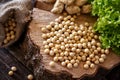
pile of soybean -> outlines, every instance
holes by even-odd
[[[47,26],[42,28],[41,31],[43,32],[42,37],[44,39],[43,43],[44,47],[44,53],[53,57],[53,61],[52,61],[48,64],[52,67],[56,66],[55,65],[55,63],[59,62],[61,65],[70,69],[74,67],[75,68],[80,66],[78,65],[82,62],[84,63],[83,68],[87,69],[91,68],[95,68],[95,64],[103,63],[105,61],[107,53],[108,55],[109,53],[109,49],[102,49],[101,44],[99,40],[99,36],[95,33],[91,25],[87,22],[84,23],[79,25],[75,23],[75,21],[77,17],[76,15],[68,15],[65,13],[62,14],[65,16],[60,16],[48,25]]]

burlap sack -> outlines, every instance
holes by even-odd
[[[18,40],[21,35],[23,31],[26,26],[25,25],[30,18],[30,12],[32,9],[33,5],[32,0],[0,0],[0,47],[4,47],[8,46],[12,44],[16,41]],[[3,45],[3,42],[5,38],[5,32],[4,25],[3,25],[6,21],[8,18],[10,14],[10,12],[11,12],[13,11],[15,12],[14,16],[15,14],[15,19],[17,26],[16,25],[16,30],[15,39],[6,44]]]

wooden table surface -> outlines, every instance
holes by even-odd
[[[85,75],[94,75],[97,71],[99,68],[100,67],[108,69],[110,69],[114,66],[120,62],[120,57],[119,57],[113,53],[111,51],[109,55],[107,55],[107,58],[104,63],[101,64],[96,66],[94,69],[90,69],[86,70],[82,68],[84,67],[81,67],[82,63],[80,64],[78,68],[70,69],[64,68],[66,67],[62,67],[58,64],[60,63],[56,63],[54,68],[49,67],[49,63],[52,59],[51,57],[45,54],[44,53],[42,43],[43,39],[40,37],[42,33],[41,30],[42,27],[44,27],[49,24],[50,21],[54,21],[55,18],[59,16],[50,12],[50,11],[53,5],[52,4],[48,4],[41,1],[43,0],[37,0],[36,8],[33,9],[33,11],[32,20],[30,24],[29,29],[28,35],[29,35],[32,42],[39,47],[40,53],[42,56],[42,61],[44,68],[54,74],[59,74],[63,71],[69,72],[67,74],[73,75],[72,76],[72,78],[80,78],[84,76]],[[90,17],[90,15],[85,15],[81,14],[80,16],[77,16],[76,24],[77,22],[79,23],[83,23],[87,21],[88,22],[92,24],[90,25],[95,24],[93,23],[97,20],[93,18],[95,17]]]
[[[23,64],[15,57],[7,50],[3,48],[1,49],[0,50],[0,80],[27,80],[27,75],[33,73]],[[9,69],[13,66],[16,66],[17,68],[17,70],[12,77],[8,75],[8,72],[11,70]]]
[[[32,68],[29,64],[27,64],[29,60],[29,58],[26,58],[25,54],[27,53],[24,51],[22,51],[23,45],[21,49],[21,44],[23,43],[20,43],[24,40],[21,40],[19,41],[12,46],[11,46],[8,48],[7,49],[3,48],[0,49],[0,80],[27,80],[27,76],[28,74],[32,74],[34,72]],[[95,76],[87,76],[80,80],[119,80],[120,78],[120,64],[117,64],[114,68],[110,70],[106,70],[102,68],[99,69]],[[14,72],[16,73],[12,76],[9,76],[8,73],[9,69],[10,71],[11,66],[16,66],[17,68],[17,72]],[[51,77],[48,75],[49,76],[48,79]],[[40,80],[44,80],[46,79],[42,79]],[[26,47],[25,45],[24,49]],[[33,50],[32,48],[31,51]],[[37,80],[39,79],[34,79]],[[31,53],[30,51],[29,53]]]
[[[27,35],[23,35],[21,36],[25,36],[21,38],[21,40],[20,40],[13,45],[7,48],[0,48],[0,80],[27,80],[27,76],[28,74],[32,74],[36,72],[33,71],[33,66],[29,64],[33,64],[32,63],[28,61],[31,59],[31,56],[24,56],[27,54],[32,54],[32,51],[36,50],[35,49],[29,45],[23,42],[26,42],[26,37],[24,37]],[[116,64],[118,65],[115,65],[113,69],[107,70],[106,70],[102,68],[99,69],[95,76],[88,76],[83,78],[82,80],[119,80],[120,78],[120,64]],[[16,66],[17,67],[17,71],[15,72],[13,76],[9,76],[8,73],[11,70],[9,69],[13,66]],[[26,48],[30,48],[28,50],[30,51],[26,51],[25,52]],[[39,7],[43,5],[37,5]],[[48,77],[49,78],[50,78],[49,74]],[[42,4],[45,5],[47,4]],[[46,7],[41,7],[44,8]],[[33,57],[32,59],[34,60]],[[36,80],[38,80],[37,78]]]
[[[69,69],[60,65],[60,63],[55,63],[55,67],[53,68],[49,66],[49,62],[53,60],[52,57],[44,53],[44,48],[42,42],[43,44],[44,39],[41,37],[43,33],[42,34],[41,28],[44,27],[49,24],[50,21],[54,21],[56,17],[57,19],[58,15],[54,14],[49,11],[43,10],[36,8],[34,8],[33,11],[32,20],[29,26],[29,30],[28,32],[29,38],[32,42],[35,45],[39,47],[40,53],[42,56],[42,62],[40,63],[43,63],[44,68],[54,74],[58,74],[58,75],[64,71],[68,72],[66,73],[72,75],[72,78],[81,78],[85,75],[94,75],[97,71],[99,68],[100,67],[107,69],[111,69],[113,67],[117,64],[120,63],[120,57],[119,57],[112,52],[109,53],[111,54],[108,54],[106,60],[105,58],[105,62],[98,65],[96,65],[94,69],[89,69],[87,70],[83,68],[83,66],[84,62],[81,62],[79,66],[77,68]],[[95,23],[96,19],[95,17],[91,17],[90,15],[82,15],[82,14],[79,16],[77,16],[76,23],[81,24],[83,24],[85,22],[89,22],[91,26],[92,25]],[[47,6],[46,7],[47,9]]]

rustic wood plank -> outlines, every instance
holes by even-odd
[[[19,61],[12,55],[11,54],[7,49],[2,48],[1,50],[0,48],[0,73],[2,76],[3,77],[0,76],[0,80],[26,80],[27,79],[27,75],[30,74],[32,74],[32,72],[24,65]],[[17,71],[15,72],[13,76],[9,76],[8,73],[8,72],[12,66],[16,66],[17,67]]]
[[[87,70],[83,69],[82,65],[84,64],[82,63],[80,64],[78,68],[70,69],[63,67],[58,63],[54,64],[57,66],[55,68],[51,68],[49,65],[49,63],[52,59],[53,58],[48,55],[44,54],[44,50],[42,42],[43,42],[43,40],[41,36],[42,35],[41,28],[44,27],[49,24],[50,21],[54,21],[56,17],[57,19],[58,15],[53,14],[47,11],[41,10],[36,8],[36,9],[33,10],[33,19],[30,25],[28,35],[29,35],[31,40],[33,43],[33,44],[37,45],[40,49],[40,53],[43,57],[42,61],[43,65],[45,68],[46,69],[52,72],[53,73],[57,74],[58,72],[58,74],[62,72],[63,71],[65,71],[69,73],[67,74],[71,74],[73,78],[80,78],[80,77],[84,75],[82,74],[91,74],[95,73],[97,68]],[[92,26],[93,24],[93,23],[96,19],[87,15],[81,15],[83,16],[78,16],[79,18],[77,19],[77,23],[81,24],[82,23],[87,22],[91,23]]]
[[[85,63],[81,63],[78,68],[70,69],[68,69],[64,67],[60,66],[60,64],[58,63],[54,64],[57,66],[54,68],[49,67],[49,63],[52,59],[53,58],[48,55],[44,54],[43,44],[42,43],[43,39],[41,38],[42,32],[41,33],[41,28],[44,27],[49,24],[50,21],[55,21],[53,20],[59,16],[54,14],[53,14],[48,11],[41,10],[36,8],[36,9],[33,10],[33,19],[29,27],[29,30],[28,35],[29,35],[31,40],[33,43],[34,44],[38,46],[40,50],[40,54],[41,54],[43,58],[42,59],[42,63],[45,69],[51,72],[51,73],[58,74],[63,72],[64,71],[69,72],[66,74],[71,74],[73,78],[81,78],[82,76],[88,74],[86,75],[90,75],[95,74],[98,68],[101,67],[108,69],[111,69],[115,65],[119,63],[120,63],[120,57],[119,57],[112,52],[108,55],[106,56],[108,56],[104,63],[98,65],[93,69],[89,69],[87,70],[83,69],[82,65]],[[95,18],[88,16],[90,15],[81,15],[79,16],[78,17],[78,18],[76,22],[80,24],[81,23],[87,22],[91,23],[92,26],[93,24],[96,20],[97,19],[93,19]]]
[[[36,0],[36,4],[35,7],[43,10],[50,11],[53,7],[53,3],[46,3],[42,0]]]

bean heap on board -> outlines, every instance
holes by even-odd
[[[60,65],[66,67],[70,69],[70,68],[74,68],[79,67],[80,63],[84,63],[83,66],[83,68],[87,69],[91,68],[95,68],[95,64],[103,63],[105,61],[107,53],[108,55],[109,53],[109,49],[103,49],[99,40],[99,36],[97,35],[96,34],[92,28],[92,26],[87,22],[84,23],[79,25],[75,23],[75,21],[77,17],[76,15],[67,15],[67,13],[63,13],[64,16],[60,16],[48,25],[47,26],[42,28],[41,31],[43,32],[42,37],[44,39],[43,43],[44,47],[44,54],[49,55],[53,58],[53,62],[52,60],[49,64],[52,68],[53,67],[55,66],[55,62],[58,63],[62,64]]]

